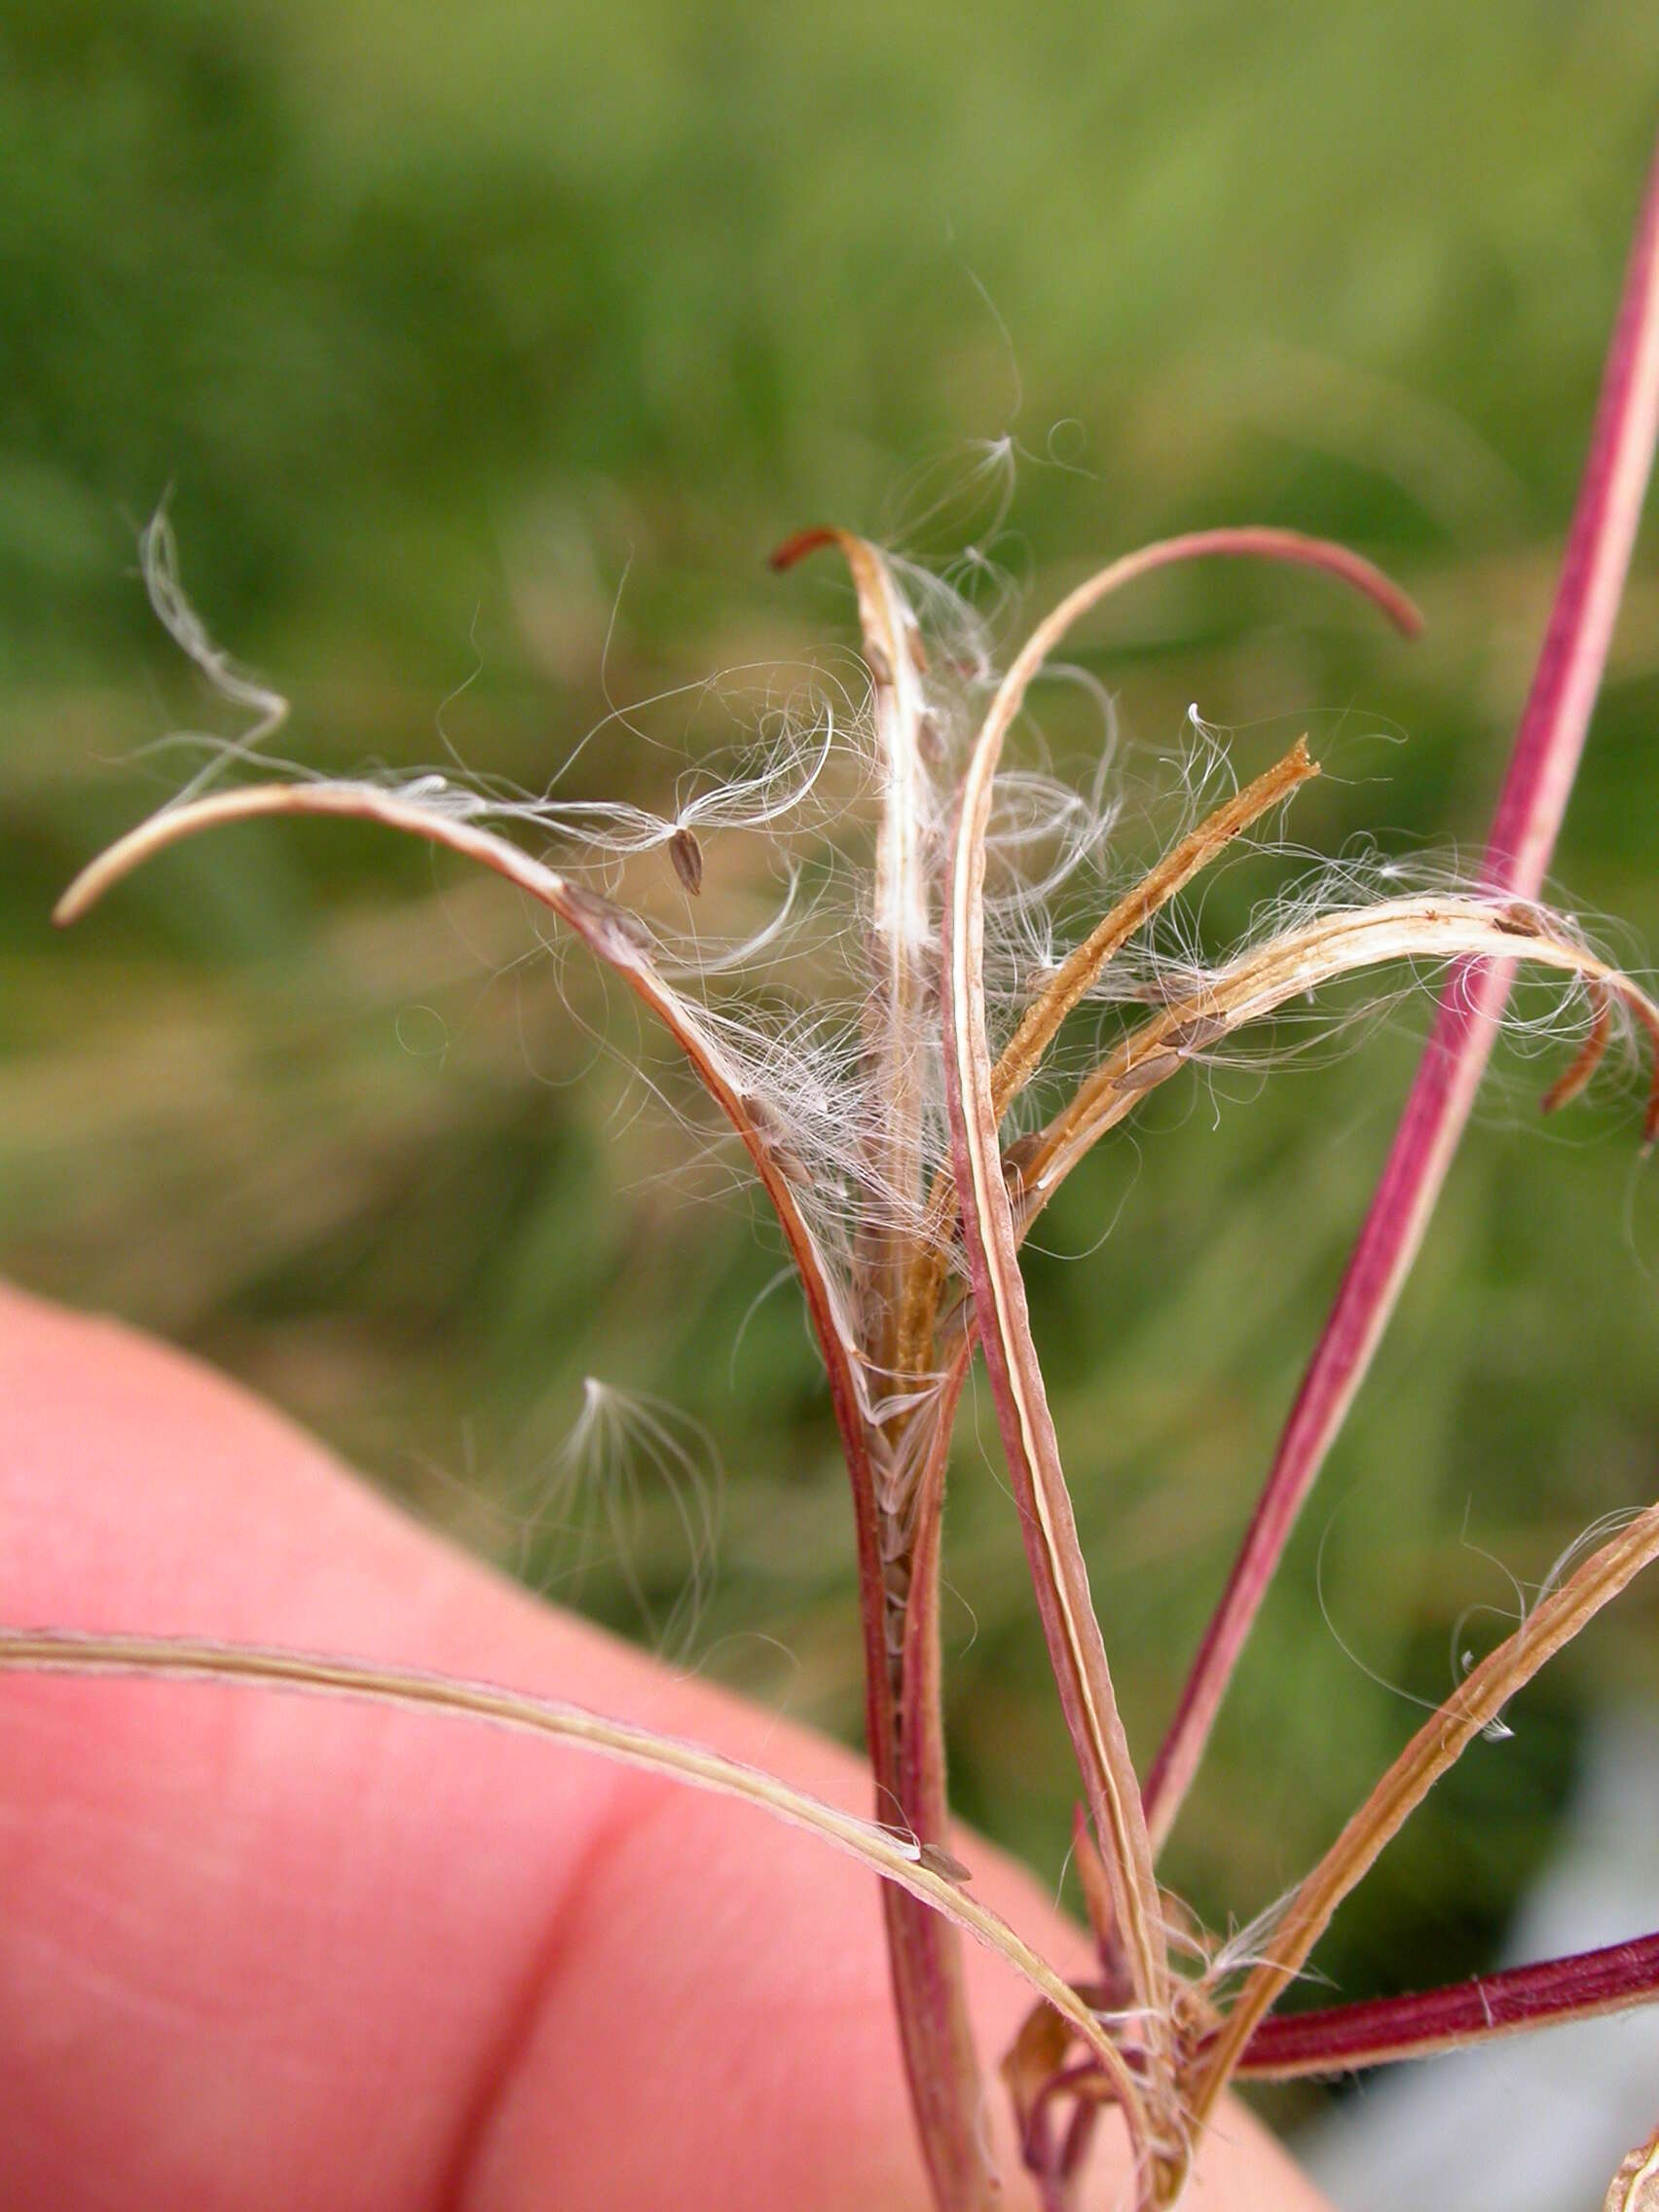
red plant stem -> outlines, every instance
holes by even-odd
[[[1146,1786],[1147,1818],[1155,1848],[1164,1840],[1199,1762],[1219,1707],[1296,1520],[1375,1352],[1426,1228],[1487,1063],[1513,972],[1506,962],[1469,962],[1450,978],[1383,1172],[1315,1352],[1307,1370],[1236,1563],[1201,1644]],[[1591,446],[1552,611],[1491,830],[1482,875],[1483,888],[1531,897],[1539,889],[1576,773],[1626,575],[1659,428],[1659,160],[1649,176],[1606,366]]]
[[[1237,2073],[1258,2078],[1282,2078],[1338,2072],[1417,2057],[1511,2034],[1625,2009],[1659,1996],[1659,1934],[1416,1993],[1264,2019],[1247,2046]]]
[[[1659,1998],[1659,1932],[1610,1945],[1417,1992],[1266,2018],[1255,2030],[1235,2072],[1240,2077],[1286,2080],[1354,2071],[1485,2044],[1500,2038],[1623,2011]],[[1051,2091],[1079,2087],[1097,2093],[1103,2081],[1093,2063],[1082,2062],[1055,2076]]]
[[[940,2206],[990,2206],[996,2189],[985,2150],[980,2075],[968,2010],[960,1949],[952,1927],[891,1884],[882,1889],[899,2029],[918,2129]],[[948,1843],[950,1831],[943,1733],[939,1606],[943,1484],[954,1419],[969,1365],[965,1356],[943,1381],[934,1418],[936,1423],[922,1475],[899,1692],[890,1708],[895,1740],[892,1784],[900,1818],[922,1842]]]
[[[1087,2060],[1059,2070],[1044,2086],[1031,2113],[1024,2143],[1025,2162],[1037,2184],[1045,2212],[1079,2212],[1078,2185],[1100,2120],[1102,2079],[1098,2068]],[[1075,2090],[1080,2092],[1060,2139],[1056,2142],[1051,2108],[1057,2100]]]

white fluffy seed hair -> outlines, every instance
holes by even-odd
[[[915,725],[928,739],[903,765],[923,882],[906,947],[920,985],[871,1054],[872,934],[885,927],[868,855],[895,769],[881,738],[882,694],[895,676],[844,650],[796,668],[756,663],[614,710],[575,745],[539,793],[448,764],[329,780],[265,750],[287,707],[216,645],[182,590],[171,531],[164,513],[142,535],[143,572],[156,612],[218,699],[251,719],[239,736],[175,735],[200,760],[166,814],[236,771],[393,798],[426,819],[512,836],[582,892],[684,1007],[787,1180],[844,1316],[857,1306],[860,1240],[872,1223],[910,1238],[952,1235],[926,1203],[949,1158],[939,982],[940,906],[957,784],[997,666],[989,624],[953,581],[902,559],[884,565],[905,636],[914,641]],[[993,1052],[1069,952],[1141,873],[1118,856],[1120,828],[1153,830],[1164,850],[1238,786],[1225,734],[1193,706],[1168,748],[1140,753],[1126,774],[1113,701],[1082,671],[1051,668],[1049,676],[1085,684],[1100,719],[1100,739],[1086,774],[1074,783],[1046,758],[1039,717],[1027,714],[1028,756],[997,777],[986,842],[984,974]],[[1219,963],[1203,948],[1202,893],[1170,902],[1098,975],[1010,1116],[1011,1131],[1034,1129],[1140,1016],[1202,997],[1253,951],[1293,932],[1402,898],[1457,888],[1452,870],[1390,861],[1362,846],[1329,860],[1310,860],[1257,909],[1243,940]],[[1439,960],[1337,1006],[1280,1009],[1245,1048],[1223,1036],[1186,1044],[1183,1060],[1288,1058],[1445,970]],[[663,806],[566,795],[572,767],[597,736],[636,751],[641,779],[670,792]],[[1525,1045],[1586,1031],[1598,1012],[1581,979],[1567,973],[1522,999],[1509,1026]],[[919,1156],[900,1188],[879,1167],[896,1075],[919,1103]],[[1285,846],[1282,805],[1219,858],[1219,868]],[[866,1373],[866,1408],[910,1413],[915,1382]],[[707,1135],[706,1120],[687,1102],[689,1124]]]

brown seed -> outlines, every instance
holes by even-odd
[[[943,764],[945,750],[941,726],[938,715],[931,709],[923,709],[916,718],[915,730],[917,749],[924,762],[930,767],[937,769]]]
[[[1217,1015],[1197,1015],[1173,1027],[1165,1033],[1164,1042],[1168,1050],[1185,1054],[1197,1053],[1227,1037],[1229,1025],[1225,1018]]]
[[[883,647],[875,640],[866,640],[864,655],[871,676],[877,686],[891,689],[894,682],[894,672],[890,661]]]
[[[805,1163],[791,1142],[778,1117],[770,1105],[756,1092],[745,1091],[739,1095],[743,1111],[766,1158],[789,1182],[804,1186],[810,1180]]]
[[[1033,1162],[1040,1148],[1041,1139],[1039,1132],[1028,1132],[1009,1142],[1002,1153],[1002,1168],[1011,1197],[1016,1197],[1023,1187],[1027,1170]]]
[[[649,954],[655,947],[648,926],[638,916],[616,904],[607,897],[577,884],[566,883],[564,894],[571,919],[608,958],[631,965],[633,955]]]
[[[930,1842],[923,1842],[919,1848],[919,1862],[923,1867],[956,1886],[966,1885],[972,1878],[971,1869],[943,1846]]]
[[[925,678],[929,672],[929,660],[919,627],[912,623],[905,626],[904,637],[909,657],[916,674]]]
[[[1495,926],[1502,934],[1524,938],[1536,938],[1540,933],[1536,915],[1525,904],[1516,901],[1503,908],[1494,917]]]
[[[1181,1063],[1179,1053],[1167,1051],[1155,1051],[1133,1063],[1116,1077],[1114,1087],[1119,1092],[1134,1092],[1152,1088],[1175,1072]]]
[[[694,897],[700,894],[703,878],[703,857],[700,843],[694,831],[682,825],[674,832],[669,841],[669,855],[677,876],[687,893]]]

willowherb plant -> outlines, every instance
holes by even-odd
[[[1004,2065],[1027,2162],[1051,2212],[1073,2203],[1095,2122],[1110,2112],[1127,2133],[1140,2212],[1175,2205],[1221,2095],[1235,2077],[1332,2073],[1619,2007],[1659,1993],[1659,1936],[1439,1991],[1274,2016],[1335,1909],[1430,1788],[1541,1666],[1659,1553],[1659,1505],[1630,1515],[1466,1677],[1398,1756],[1319,1863],[1244,1943],[1205,1944],[1155,1867],[1288,1533],[1386,1321],[1458,1138],[1517,967],[1556,977],[1579,1041],[1542,1102],[1553,1110],[1581,1092],[1620,1031],[1659,1052],[1659,1006],[1537,898],[1582,746],[1630,554],[1659,418],[1659,167],[1650,182],[1555,608],[1480,874],[1463,889],[1370,890],[1340,870],[1218,963],[1167,935],[1178,894],[1319,773],[1306,744],[1207,806],[1138,880],[1115,881],[1105,784],[1081,795],[1046,773],[1003,771],[1001,754],[1032,682],[1090,608],[1161,567],[1212,557],[1292,564],[1360,591],[1407,634],[1416,609],[1376,569],[1341,547],[1271,528],[1201,531],[1124,556],[1071,592],[998,675],[971,610],[936,578],[841,531],[808,531],[774,556],[780,569],[822,549],[844,559],[856,587],[866,682],[766,699],[757,737],[726,761],[687,760],[671,812],[533,794],[437,774],[211,784],[228,764],[247,768],[283,710],[214,648],[181,594],[165,522],[146,534],[146,572],[158,613],[222,694],[260,718],[164,809],[92,864],[59,903],[70,921],[142,860],[214,823],[298,814],[370,819],[481,862],[537,901],[659,1019],[740,1143],[781,1224],[823,1359],[852,1493],[874,1819],[861,1822],[705,1751],[548,1701],[306,1654],[44,1631],[0,1636],[0,1663],[283,1683],[465,1713],[542,1732],[758,1803],[861,1858],[881,1875],[895,2001],[921,2145],[942,2212],[985,2207],[994,2194],[957,1931],[994,1945],[1032,1982],[1039,2003]],[[1122,1728],[1020,1282],[1018,1247],[1076,1163],[1171,1077],[1342,977],[1401,967],[1449,971],[1438,1017],[1378,1194],[1227,1588],[1143,1786]],[[983,1351],[1047,1644],[1083,1788],[1074,1840],[1098,1955],[1098,1980],[1074,1988],[980,1903],[948,1843],[938,1601],[946,1470],[954,1418],[976,1346]],[[731,834],[759,840],[782,888],[775,913],[727,943],[696,926],[704,879]],[[1629,2159],[1607,2201],[1634,2207],[1656,2154]],[[651,914],[625,891],[653,868]],[[1659,1134],[1657,1069],[1642,1136]]]

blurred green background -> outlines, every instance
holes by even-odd
[[[588,1374],[672,1401],[713,1433],[723,1468],[715,1576],[676,1653],[845,1733],[859,1721],[849,1531],[828,1411],[798,1310],[750,1206],[594,1041],[607,1010],[500,889],[353,830],[247,830],[169,856],[65,940],[46,915],[74,867],[164,794],[178,763],[141,749],[177,724],[232,729],[153,620],[133,569],[136,526],[167,498],[190,592],[219,639],[294,697],[282,750],[322,767],[431,761],[445,732],[474,762],[535,787],[607,707],[724,667],[847,644],[851,603],[831,571],[771,580],[762,556],[791,528],[830,518],[929,554],[956,551],[986,507],[928,519],[919,467],[966,477],[990,439],[1023,449],[1003,558],[1035,609],[1089,559],[1196,522],[1257,519],[1346,535],[1410,585],[1430,626],[1411,651],[1317,584],[1210,573],[1169,581],[1094,625],[1084,658],[1118,690],[1127,742],[1170,743],[1195,698],[1254,773],[1306,727],[1335,773],[1297,804],[1299,839],[1477,850],[1553,582],[1654,121],[1659,13],[1605,5],[1050,5],[1035,18],[926,0],[794,13],[672,0],[539,8],[11,0],[0,48],[0,1266],[40,1290],[123,1312],[247,1379],[463,1539],[632,1634],[660,1632],[689,1570],[678,1517],[645,1479],[627,1562],[581,1557],[558,1465]],[[1253,1911],[1298,1874],[1418,1717],[1346,1657],[1319,1607],[1372,1669],[1430,1699],[1449,1687],[1451,1625],[1467,1604],[1511,1602],[1497,1561],[1534,1580],[1597,1515],[1651,1495],[1659,1422],[1659,1202],[1627,1087],[1539,1129],[1540,1061],[1499,1070],[1401,1313],[1288,1560],[1169,1863],[1215,1926]],[[1166,1102],[1073,1184],[1047,1242],[1028,1270],[1096,1588],[1134,1743],[1150,1751],[1260,1477],[1391,1129],[1426,1010],[1418,1004],[1353,1054]],[[1552,1837],[1593,1703],[1659,1689],[1653,1602],[1640,1593],[1523,1701],[1512,1742],[1478,1747],[1333,1931],[1322,1964],[1353,1995],[1478,1968]],[[951,1751],[963,1809],[1057,1878],[1071,1793],[985,1407],[966,1416],[950,1518]],[[1649,519],[1556,877],[1638,963],[1659,940],[1659,532]],[[611,730],[587,759],[592,789],[648,791],[648,756]]]

